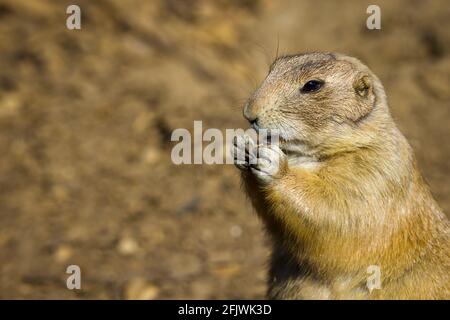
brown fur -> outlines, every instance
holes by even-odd
[[[411,148],[392,120],[382,85],[376,76],[357,59],[338,54],[311,53],[279,58],[274,63],[267,77],[249,100],[243,114],[250,120],[258,119],[259,127],[280,130],[281,148],[285,154],[278,172],[270,183],[261,183],[250,170],[243,170],[242,175],[246,190],[258,214],[262,218],[273,241],[273,253],[270,270],[269,297],[286,299],[450,299],[450,229],[449,222],[432,197],[417,168]],[[371,265],[378,265],[381,269],[382,288],[369,291],[366,285],[367,269]],[[319,91],[306,94],[299,93],[299,88],[310,79],[324,80],[324,85]]]

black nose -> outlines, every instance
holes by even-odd
[[[253,129],[258,130],[260,128],[258,122],[258,118],[256,118],[251,120],[250,119],[250,123],[253,128]]]

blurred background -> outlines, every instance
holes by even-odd
[[[110,0],[0,0],[0,298],[90,299],[264,298],[266,263],[269,251],[262,227],[240,188],[238,172],[232,165],[173,165],[170,158],[172,131],[177,128],[193,129],[193,120],[203,120],[203,128],[246,128],[241,109],[246,99],[266,74],[279,46],[279,55],[309,51],[336,51],[359,57],[380,77],[385,86],[393,115],[415,150],[421,168],[436,198],[446,213],[450,212],[449,156],[450,76],[450,6],[448,1],[304,1]],[[72,264],[80,265],[82,290],[67,290],[65,269]],[[376,3],[381,7],[381,30],[366,29],[367,6]],[[81,30],[68,30],[66,9],[72,3],[81,7]]]

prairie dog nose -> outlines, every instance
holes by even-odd
[[[253,99],[250,99],[246,104],[244,108],[243,113],[244,117],[253,125],[257,120],[258,117],[257,112],[254,101]]]
[[[250,122],[250,123],[253,128],[253,129],[257,130],[261,129],[260,128],[258,121],[258,118],[255,119],[251,121]]]

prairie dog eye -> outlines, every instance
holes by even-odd
[[[317,91],[323,86],[324,82],[320,80],[311,80],[307,82],[306,82],[302,88],[299,90],[303,93],[308,93]]]

